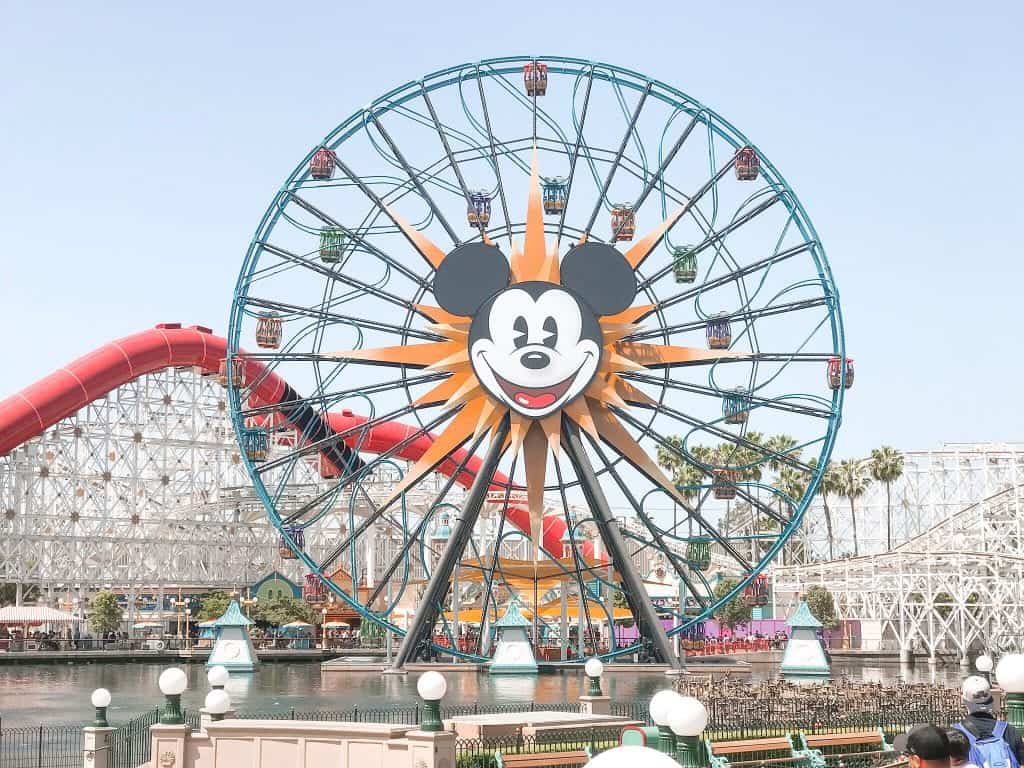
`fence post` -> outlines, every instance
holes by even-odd
[[[296,715],[295,708],[291,706],[290,711],[290,719],[294,721],[296,719]]]
[[[83,743],[82,762],[83,768],[108,768],[111,764],[111,753],[113,746],[111,742],[111,736],[115,729],[110,727],[102,728],[90,726],[83,728]],[[40,726],[39,735],[39,744],[38,765],[42,764],[42,726]]]
[[[353,710],[353,721],[358,722],[359,722],[359,714],[358,705],[354,705]]]

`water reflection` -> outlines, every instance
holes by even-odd
[[[113,694],[110,717],[118,723],[161,703],[156,680],[165,664],[129,664],[0,665],[0,715],[4,728],[50,722],[71,723],[92,718],[89,696],[96,687],[107,687]],[[363,709],[413,706],[419,702],[414,689],[418,674],[396,675],[354,671],[321,675],[316,663],[263,664],[252,674],[233,674],[227,689],[237,710],[250,712],[329,711],[349,710],[356,705]],[[445,701],[450,704],[537,704],[571,702],[585,691],[586,683],[582,670],[527,676],[494,676],[469,670],[446,672],[448,691]],[[883,664],[873,659],[867,664],[845,659],[833,663],[833,679],[848,677],[857,681],[890,682],[901,679],[913,682],[939,682],[957,686],[963,674],[958,666],[944,666]],[[654,692],[670,684],[662,673],[606,672],[604,689],[617,702],[646,702]],[[184,665],[190,683],[182,702],[187,709],[199,709],[208,689],[204,665]],[[777,676],[777,665],[754,665],[751,680]]]

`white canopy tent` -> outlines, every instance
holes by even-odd
[[[7,606],[0,609],[0,625],[10,625],[33,626],[43,624],[71,624],[83,621],[74,615],[45,606]]]

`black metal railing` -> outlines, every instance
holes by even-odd
[[[0,729],[0,768],[81,768],[84,743],[82,727],[78,725],[40,725],[28,727],[8,728]]]

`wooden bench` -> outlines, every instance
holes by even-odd
[[[581,750],[577,751],[557,752],[541,752],[509,754],[496,753],[496,768],[548,768],[556,766],[585,766],[591,759],[588,751]]]
[[[804,748],[814,754],[816,765],[832,768],[844,768],[866,766],[893,760],[895,752],[892,746],[886,742],[884,734],[881,729],[855,732],[823,734],[799,734]]]
[[[811,757],[805,751],[795,748],[792,738],[788,735],[779,737],[719,742],[706,742],[712,768],[734,768],[738,766],[781,766],[786,765],[811,767],[812,763]]]

